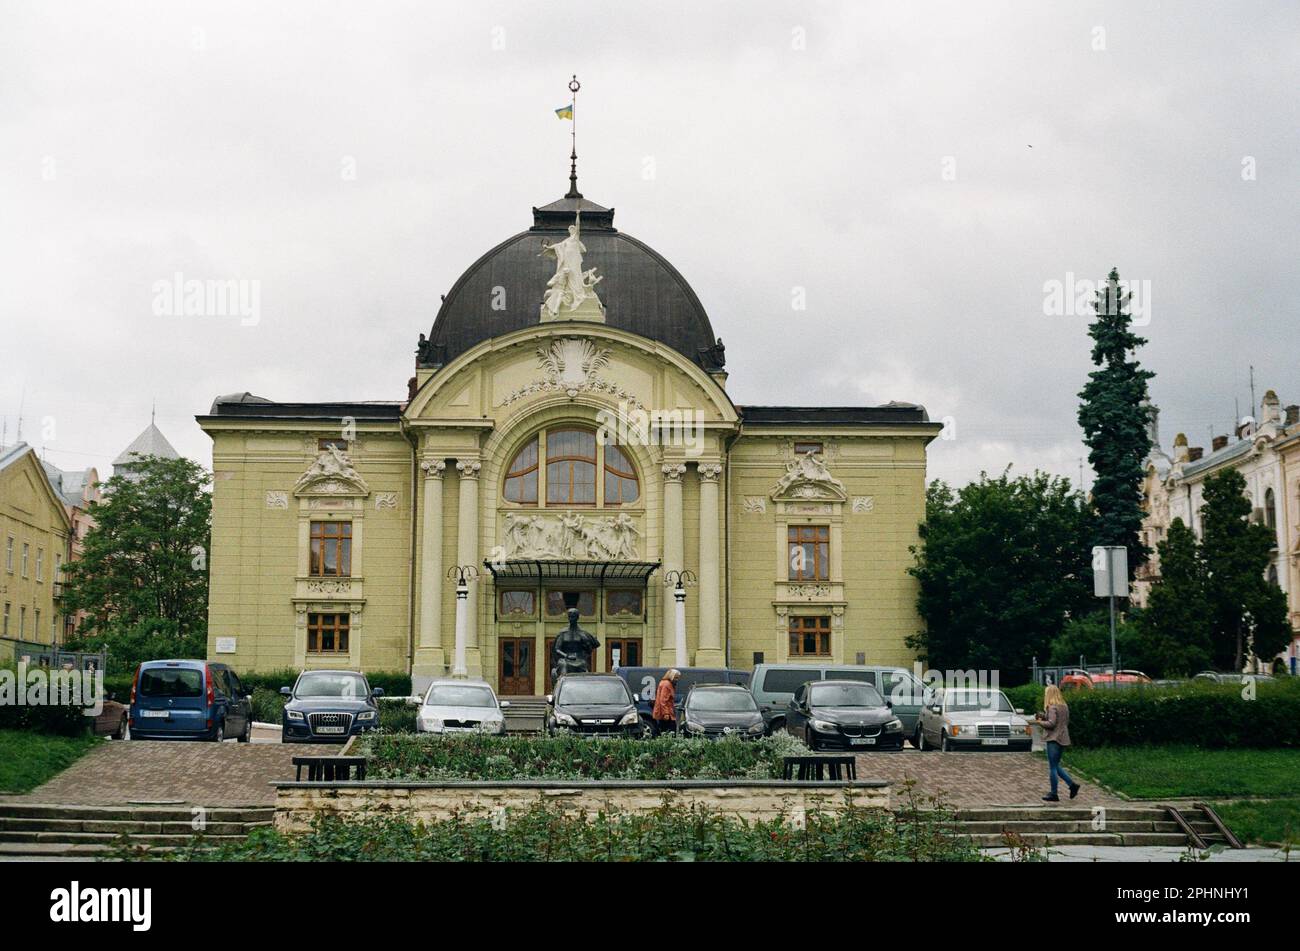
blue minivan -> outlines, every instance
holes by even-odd
[[[233,671],[227,665],[199,660],[158,660],[142,662],[137,669],[131,690],[129,708],[130,738],[135,739],[190,739],[220,742],[232,736],[242,743],[250,742],[253,718],[251,698]]]

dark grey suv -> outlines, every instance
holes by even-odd
[[[281,687],[281,694],[287,698],[282,715],[282,743],[344,742],[352,735],[375,729],[379,722],[377,699],[384,691],[378,688],[372,689],[363,675],[354,671],[328,670],[314,670],[300,673],[293,687]]]
[[[563,730],[588,735],[614,735],[632,737],[642,737],[645,731],[632,696],[625,681],[615,674],[584,673],[562,675],[554,685],[554,693],[547,697],[548,705],[545,728],[549,734]]]

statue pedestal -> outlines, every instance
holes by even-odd
[[[574,310],[561,306],[558,314],[551,314],[544,303],[540,309],[540,320],[542,323],[572,320],[605,323],[605,307],[594,294],[590,294]]]

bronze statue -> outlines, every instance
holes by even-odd
[[[585,673],[591,671],[593,651],[599,646],[600,642],[595,636],[578,626],[579,611],[575,606],[568,609],[569,626],[558,634],[553,643],[551,653],[551,673],[553,682],[566,673]]]

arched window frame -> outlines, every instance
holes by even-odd
[[[632,454],[623,446],[602,443],[597,431],[589,425],[573,423],[559,423],[538,429],[518,445],[502,478],[501,497],[506,504],[523,508],[621,508],[634,505],[642,499],[642,481]],[[562,501],[549,501],[551,464],[566,462],[593,465],[594,502],[581,502],[572,500]],[[577,454],[549,455],[550,436],[569,431],[581,432],[591,436],[594,444],[594,455]],[[521,462],[521,458],[535,449],[535,458]],[[536,472],[532,485],[528,485],[525,477]],[[607,493],[612,480],[617,493]],[[614,446],[616,457],[612,459],[608,449]]]

